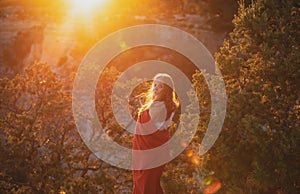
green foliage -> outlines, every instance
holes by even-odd
[[[57,75],[51,70],[49,65],[38,63],[27,68],[25,75],[18,75],[12,79],[0,79],[0,96],[1,102],[0,117],[1,121],[0,142],[0,189],[1,193],[56,193],[60,192],[83,193],[96,193],[100,191],[108,193],[113,193],[127,186],[123,185],[114,186],[118,177],[122,180],[130,180],[130,174],[121,170],[112,176],[111,171],[115,169],[95,157],[86,147],[82,141],[76,129],[72,114],[71,103],[71,94],[67,91],[63,89],[64,83],[58,79]]]
[[[223,191],[234,193],[296,193],[300,188],[299,172],[298,168],[300,151],[299,144],[300,137],[299,116],[300,109],[299,92],[299,58],[300,60],[298,27],[300,23],[299,6],[295,1],[287,0],[281,1],[259,0],[248,7],[240,4],[239,12],[233,21],[235,27],[228,40],[225,40],[224,44],[219,53],[216,54],[216,60],[222,72],[226,86],[228,98],[227,116],[220,136],[210,153],[210,162],[207,163],[206,168],[213,170],[223,183]],[[201,73],[195,73],[194,80],[201,80]]]

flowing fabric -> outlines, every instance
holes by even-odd
[[[155,125],[151,122],[148,110],[142,112],[139,116],[137,124],[136,130],[143,130],[153,131],[153,133],[145,135],[139,135],[143,133],[135,133],[133,140],[133,150],[146,150],[155,148],[164,144],[170,139],[169,129],[159,130],[155,127]],[[165,165],[163,165],[157,167],[149,169],[133,170],[133,178],[134,183],[133,190],[133,194],[162,194],[163,192],[160,182],[160,179]],[[133,155],[133,160],[137,163],[142,166],[143,163],[149,163],[149,161],[145,161],[145,157],[137,156]],[[136,165],[133,161],[133,169]],[[165,157],[169,153],[164,153]],[[143,128],[142,126],[147,126],[147,128]],[[147,123],[147,125],[142,124]]]

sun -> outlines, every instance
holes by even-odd
[[[69,0],[69,2],[71,6],[71,11],[75,14],[87,14],[92,12],[100,6],[104,4],[107,0]]]

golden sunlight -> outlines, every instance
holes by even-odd
[[[87,14],[91,12],[95,11],[95,9],[104,4],[108,0],[69,0],[69,2],[71,6],[71,10],[75,15],[76,13],[83,14]]]
[[[200,165],[200,160],[199,156],[196,155],[192,157],[192,163],[196,165]]]

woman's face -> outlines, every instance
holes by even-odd
[[[153,100],[158,101],[162,101],[163,99],[163,93],[165,85],[162,83],[158,81],[154,81],[153,92]]]

